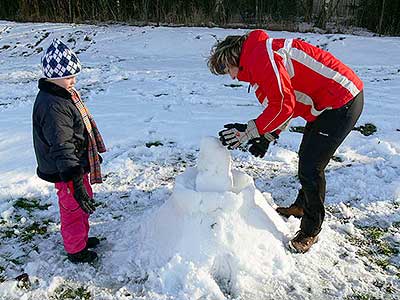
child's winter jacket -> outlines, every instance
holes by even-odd
[[[71,94],[66,90],[44,79],[39,79],[39,91],[33,109],[33,142],[38,165],[37,169],[37,173],[40,178],[49,182],[58,182],[62,181],[67,182],[76,176],[88,172],[90,168],[89,166],[87,149],[88,143],[88,136],[81,116],[71,99]]]

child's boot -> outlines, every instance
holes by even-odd
[[[90,251],[85,248],[85,249],[79,252],[72,254],[68,254],[68,259],[73,263],[88,263],[92,262],[98,258],[97,253],[93,251]]]
[[[98,244],[99,246],[100,240],[96,237],[89,237],[87,243],[87,248],[93,248],[97,247]]]

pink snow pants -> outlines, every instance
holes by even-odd
[[[71,180],[70,182],[61,182],[55,183],[55,187],[57,190],[57,194],[59,203],[61,226],[61,234],[63,239],[65,251],[70,254],[73,254],[82,251],[86,246],[88,238],[89,226],[89,215],[82,210],[73,195],[73,184]],[[88,174],[85,174],[83,178],[84,184],[89,196],[93,198],[93,192],[88,179]]]

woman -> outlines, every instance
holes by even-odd
[[[353,128],[361,113],[363,106],[363,83],[354,72],[331,54],[299,39],[272,39],[263,30],[255,30],[246,35],[240,36],[230,36],[215,45],[208,60],[208,65],[211,72],[217,75],[229,74],[231,78],[251,83],[259,102],[266,108],[257,118],[245,124],[226,124],[224,129],[219,133],[222,143],[230,149],[233,149],[250,144],[249,151],[255,156],[264,157],[270,142],[278,138],[280,132],[288,127],[290,120],[300,116],[307,121],[299,152],[298,172],[301,188],[295,201],[289,208],[279,207],[277,212],[287,217],[292,216],[301,218],[300,229],[289,244],[292,249],[301,253],[306,253],[317,240],[325,216],[324,205],[326,184],[324,171],[331,157]]]

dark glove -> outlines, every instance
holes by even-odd
[[[263,136],[261,136],[261,137],[250,140],[248,144],[251,145],[248,150],[252,155],[256,157],[263,158],[265,155],[268,149],[270,142]]]
[[[95,203],[93,199],[89,197],[89,196],[83,182],[83,178],[82,175],[76,177],[72,180],[73,184],[74,192],[74,197],[78,203],[82,210],[89,214],[92,214],[95,210]]]
[[[250,120],[247,124],[235,123],[229,124],[225,124],[224,129],[219,132],[220,140],[224,146],[228,146],[228,149],[235,149],[246,144],[249,140],[260,137],[254,120]]]
[[[261,136],[258,138],[253,139],[248,142],[248,145],[251,145],[248,150],[251,154],[257,157],[263,158],[268,150],[269,145],[273,140],[275,144],[277,142],[276,141],[279,137],[276,133],[272,132],[273,133],[266,133],[265,135]]]

